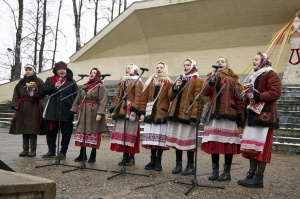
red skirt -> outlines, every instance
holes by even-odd
[[[271,158],[273,142],[273,138],[274,130],[273,128],[269,128],[266,139],[265,145],[263,151],[261,152],[256,151],[252,149],[243,150],[242,152],[242,156],[245,158],[250,159],[250,158],[255,159],[259,161],[269,163],[271,162]]]
[[[125,146],[125,152],[129,154],[135,154],[140,152],[140,128],[138,128],[138,130],[135,143],[134,146],[134,147]],[[122,152],[124,151],[124,145],[113,143],[111,143],[110,149],[111,151]]]
[[[201,150],[209,154],[237,154],[241,153],[240,150],[240,144],[239,144],[221,143],[221,142],[210,141],[201,144]]]

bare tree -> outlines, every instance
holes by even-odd
[[[79,3],[78,8],[77,7],[76,0],[72,0],[73,4],[73,9],[75,21],[75,27],[76,43],[76,51],[78,51],[81,47],[80,30],[81,15],[82,7],[82,1],[84,0],[80,0],[78,1]],[[76,10],[78,9],[78,11]]]
[[[39,56],[38,68],[38,72],[41,72],[42,71],[43,61],[43,55],[45,42],[46,32],[47,10],[47,0],[44,0],[43,5],[43,13],[42,30],[42,34],[40,47]]]
[[[52,65],[51,64],[52,68],[54,65],[56,53],[57,45],[58,32],[59,28],[60,15],[62,4],[62,0],[60,0],[60,2],[59,6],[57,19],[56,24],[56,29],[55,33],[54,46],[53,54]]]
[[[112,0],[111,13],[111,21],[109,22],[112,22],[114,18],[113,15],[114,17],[114,8],[115,0]]]
[[[40,0],[36,0],[37,2],[37,6],[35,20],[35,31],[34,46],[34,51],[33,64],[36,65],[37,65],[37,58],[38,44],[39,30],[39,26],[40,22],[39,24],[40,15],[39,17],[40,13]]]
[[[124,12],[127,8],[127,0],[124,0],[124,6],[123,10]]]
[[[122,14],[121,13],[122,0],[119,0],[119,6],[118,15]]]
[[[98,14],[99,0],[93,0],[94,4],[95,4],[94,13],[94,37],[97,33],[97,29],[98,19]]]
[[[11,76],[10,81],[14,81],[15,80],[20,79],[21,73],[21,48],[22,38],[23,20],[23,11],[24,7],[23,0],[18,0],[19,8],[18,19],[18,23],[17,25],[16,17],[14,11],[10,5],[10,4],[3,0],[9,7],[12,12],[14,20],[14,24],[16,29],[16,41],[14,50],[11,49],[14,55],[14,61],[12,66],[11,67]]]

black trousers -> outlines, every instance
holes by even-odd
[[[29,146],[29,144],[32,146],[36,146],[37,144],[37,135],[35,134],[24,134],[22,135],[23,141],[23,145],[25,145]]]
[[[66,154],[68,149],[73,130],[73,123],[69,121],[68,122],[64,121],[61,121],[60,123],[61,137],[61,146],[60,153]],[[54,120],[55,126],[51,131],[50,129],[50,125],[51,121],[47,120],[45,121],[47,136],[46,134],[47,139],[47,143],[49,150],[49,152],[55,153],[56,149],[56,143],[57,135],[59,132],[59,122]]]

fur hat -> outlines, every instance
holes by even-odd
[[[35,73],[36,71],[36,67],[34,65],[28,64],[23,68],[27,69],[25,68],[31,68]]]
[[[56,63],[55,62],[55,67],[53,67],[57,70],[63,68],[63,69],[67,69],[67,64],[65,62],[61,61],[60,61]]]

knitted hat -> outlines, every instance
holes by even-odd
[[[27,69],[25,68],[31,68],[35,73],[36,71],[36,69],[34,65],[28,64],[23,68]]]
[[[53,67],[57,70],[62,69],[60,68],[67,69],[67,64],[65,62],[61,61],[60,61],[56,63],[55,62],[55,67]]]

